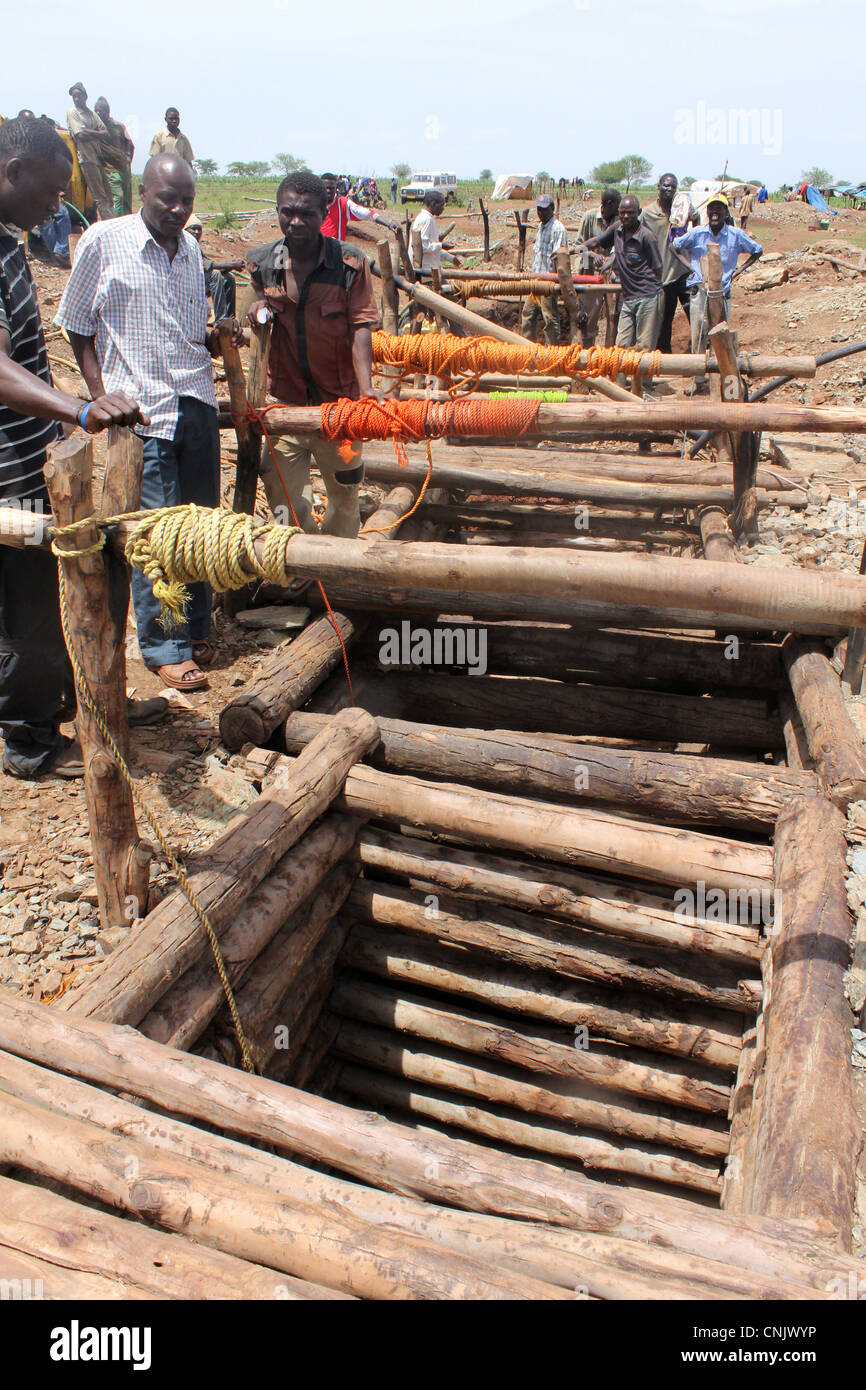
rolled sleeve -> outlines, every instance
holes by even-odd
[[[691,227],[688,231],[673,239],[672,244],[676,251],[685,250],[691,250],[696,241],[696,235],[697,229]]]
[[[736,229],[737,241],[738,250],[750,254],[761,255],[763,252],[763,247],[742,229]]]
[[[76,252],[74,265],[62,297],[54,322],[67,331],[86,337],[94,337],[97,331],[97,319],[94,311],[101,273],[101,254],[98,242],[95,238],[88,242],[86,232]]]

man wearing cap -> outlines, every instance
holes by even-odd
[[[73,138],[77,155],[87,187],[96,205],[98,215],[101,220],[111,219],[114,215],[114,204],[106,173],[104,157],[104,148],[109,139],[109,133],[99,116],[87,106],[87,92],[82,83],[76,82],[68,89],[74,104],[67,112],[67,127]]]
[[[185,160],[188,164],[192,165],[194,156],[191,144],[187,137],[180,130],[180,117],[177,108],[170,107],[165,111],[166,127],[155,134],[152,140],[149,152],[150,158],[161,153],[174,154]]]
[[[648,351],[655,350],[661,318],[663,297],[661,276],[662,262],[655,235],[640,223],[641,206],[635,195],[625,195],[621,201],[618,221],[601,234],[586,241],[588,249],[613,250],[616,270],[622,289],[622,303],[616,339],[617,346],[638,348]]]
[[[723,310],[725,320],[729,318],[730,291],[733,279],[757,260],[763,254],[763,248],[741,228],[736,228],[728,223],[729,203],[726,195],[719,193],[714,196],[707,206],[707,224],[692,228],[673,241],[675,251],[688,254],[691,264],[691,272],[687,283],[690,293],[691,352],[702,355],[706,350],[708,327],[707,302],[707,288],[704,283],[701,262],[706,255],[708,243],[713,242],[719,246],[722,269]],[[709,389],[707,378],[696,378],[696,392],[707,395]],[[740,266],[739,258],[744,252],[749,258]]]
[[[539,221],[539,230],[535,241],[531,271],[532,275],[550,274],[555,268],[554,259],[556,252],[568,246],[566,227],[556,218],[554,199],[548,194],[543,194],[537,199],[536,208]],[[539,316],[543,319],[545,335],[548,345],[558,345],[560,340],[559,308],[557,294],[531,296],[525,301],[521,317],[520,333],[535,342]]]

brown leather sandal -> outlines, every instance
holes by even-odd
[[[183,691],[198,690],[206,688],[208,684],[207,676],[199,668],[195,662],[166,665],[155,668],[155,673],[167,687]],[[188,669],[180,670],[185,664]],[[173,674],[179,670],[180,674]]]

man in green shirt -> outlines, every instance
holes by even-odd
[[[134,154],[134,146],[125,125],[111,117],[109,102],[101,95],[94,104],[94,110],[109,134],[103,146],[103,154],[106,176],[112,195],[115,216],[129,215],[132,210],[131,175],[131,161]]]

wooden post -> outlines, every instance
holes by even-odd
[[[519,211],[516,208],[513,213],[518,232],[518,268],[522,271],[524,267],[527,231],[528,224],[525,220],[521,220]]]
[[[563,249],[556,252],[555,257],[556,272],[561,290],[564,304],[569,316],[570,330],[569,341],[573,343],[580,341],[579,316],[580,312],[578,298],[575,292],[569,253]]]
[[[484,244],[483,255],[483,261],[487,264],[490,260],[490,239],[489,216],[488,212],[484,204],[484,200],[479,196],[479,207],[483,223],[483,240]]]
[[[391,245],[386,237],[377,242],[377,257],[382,283],[382,321],[383,331],[396,336],[398,332],[399,302],[399,294],[394,278]],[[383,387],[388,395],[394,398],[399,398],[401,380],[399,370],[380,364],[378,370]]]
[[[733,480],[735,507],[734,515],[742,524],[741,529],[754,529],[755,507],[749,503],[749,495],[755,488],[760,435],[751,431],[734,431],[727,436],[733,467]],[[747,397],[738,362],[735,337],[725,321],[710,329],[707,343],[712,345],[719,370],[719,399],[726,403],[744,401]]]
[[[842,683],[853,696],[861,693],[864,669],[866,665],[866,628],[852,628],[849,632],[844,669],[842,675]],[[859,570],[860,575],[866,574],[866,543],[864,543]]]
[[[860,733],[853,723],[843,696],[840,681],[821,644],[789,636],[783,644],[782,653],[788,672],[796,705],[805,733],[809,752],[825,795],[843,811],[849,804],[866,796],[866,766]]]
[[[394,231],[399,250],[399,255],[402,272],[408,282],[414,283],[416,278],[414,269],[408,253],[408,244],[407,240],[408,226],[406,232],[401,224],[395,224]]]
[[[150,853],[138,836],[131,793],[84,698],[79,696],[76,725],[85,767],[85,785],[100,917],[103,927],[124,924],[146,912]],[[123,758],[128,759],[129,747],[126,698],[125,638],[126,608],[120,613],[120,590],[116,584],[113,597],[109,569],[115,563],[104,553],[96,552],[63,562],[69,625],[74,648],[89,690]],[[60,526],[92,516],[92,444],[78,434],[55,446],[44,471],[54,514]],[[97,541],[96,527],[89,526],[57,541],[60,549],[83,549]],[[114,496],[122,501],[124,496],[118,480]],[[129,446],[129,457],[135,456],[135,446]]]

